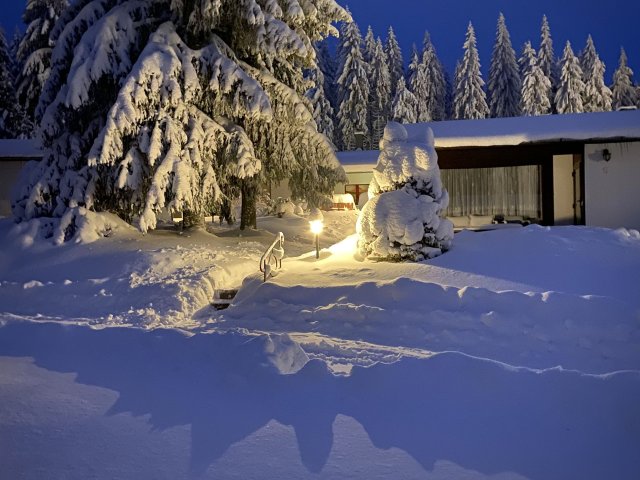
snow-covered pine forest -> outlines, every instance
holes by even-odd
[[[478,39],[471,24],[467,30],[456,72],[447,72],[439,58],[434,43],[426,31],[421,49],[414,48],[409,54],[403,54],[392,25],[383,39],[369,25],[363,38],[360,26],[352,25],[337,44],[333,52],[328,40],[321,42],[322,59],[321,67],[326,79],[335,77],[335,70],[346,76],[341,83],[338,79],[324,90],[332,91],[328,101],[335,113],[333,127],[337,147],[342,150],[378,148],[381,132],[380,121],[391,120],[409,123],[456,119],[489,118],[557,113],[608,111],[625,107],[640,106],[639,87],[634,80],[625,52],[621,51],[620,64],[613,74],[607,74],[606,67],[598,55],[593,38],[589,35],[579,57],[565,49],[562,56],[556,56],[549,20],[544,15],[541,21],[539,41],[535,42],[528,40],[518,49],[512,45],[506,17],[500,12],[497,22],[493,51],[484,79],[482,63],[477,50]],[[375,52],[378,44],[384,45],[386,62],[383,66]],[[328,115],[316,116],[319,127],[325,132]],[[609,86],[606,81],[607,76],[614,79]],[[522,53],[517,58],[516,49]],[[391,86],[387,87],[387,75]]]
[[[158,212],[164,209],[185,210],[187,222],[197,223],[205,213],[222,213],[231,221],[229,205],[235,198],[242,198],[241,228],[255,226],[256,198],[268,186],[288,181],[293,196],[317,205],[344,176],[334,154],[335,150],[377,149],[388,120],[408,123],[458,119],[602,111],[640,105],[639,90],[623,48],[615,73],[608,72],[590,35],[578,56],[568,44],[560,57],[555,54],[549,19],[542,17],[538,42],[527,41],[521,49],[511,44],[508,21],[501,12],[498,16],[492,56],[484,68],[476,44],[490,39],[479,39],[469,23],[455,72],[447,72],[427,31],[420,47],[404,54],[392,26],[381,36],[370,27],[363,29],[333,0],[299,2],[207,0],[201,2],[96,0],[26,0],[23,18],[26,33],[10,42],[0,32],[0,137],[7,138],[41,137],[45,160],[29,171],[14,200],[14,216],[19,220],[55,217],[59,221],[42,223],[47,235],[68,239],[87,209],[112,211],[144,231],[156,227]]]

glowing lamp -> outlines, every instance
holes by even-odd
[[[318,235],[322,233],[323,227],[323,221],[321,220],[314,220],[309,222],[311,231],[314,235]]]
[[[323,229],[323,222],[324,218],[322,212],[317,208],[313,208],[310,213],[308,218],[311,232],[315,235],[316,256],[317,260],[319,257],[319,235]]]

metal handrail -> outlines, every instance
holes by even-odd
[[[275,261],[275,268],[281,268],[282,263],[282,259],[284,255],[284,235],[282,232],[278,232],[274,241],[261,257],[260,262],[260,271],[264,273],[264,281],[266,281],[268,276],[273,276],[271,264],[274,259]]]

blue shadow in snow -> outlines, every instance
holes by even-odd
[[[149,414],[149,423],[158,430],[180,425],[191,425],[191,474],[198,477],[232,445],[251,435],[273,420],[294,427],[301,461],[311,473],[320,473],[329,459],[334,437],[332,426],[337,414],[353,418],[363,426],[373,444],[379,449],[398,448],[408,453],[429,472],[437,460],[447,460],[488,475],[513,471],[531,479],[600,478],[635,479],[640,465],[640,374],[628,372],[599,378],[561,371],[538,373],[514,370],[489,361],[481,361],[458,354],[441,354],[426,360],[405,359],[394,364],[355,369],[350,377],[334,377],[320,361],[310,361],[296,374],[282,375],[265,360],[264,349],[266,337],[249,338],[235,333],[188,336],[173,330],[146,331],[114,328],[101,330],[44,323],[12,322],[0,328],[0,356],[32,356],[38,366],[56,372],[77,372],[76,382],[116,390],[120,395],[109,413]]]

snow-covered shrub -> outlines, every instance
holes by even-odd
[[[132,228],[122,220],[114,214],[92,212],[80,206],[69,210],[60,218],[35,218],[18,224],[13,227],[11,233],[24,248],[29,247],[38,242],[48,242],[58,245],[71,241],[80,244],[92,243],[100,239],[116,235],[118,230],[125,231]]]
[[[277,204],[276,213],[278,217],[282,217],[286,215],[290,216],[294,215],[295,209],[295,204],[288,198],[284,199],[278,198]]]
[[[369,200],[361,211],[357,221],[358,247],[360,254],[373,258],[391,260],[410,260],[417,261],[437,256],[450,248],[453,237],[453,226],[451,221],[438,217],[448,204],[448,193],[442,186],[432,130],[427,127],[413,138],[409,138],[406,130],[400,123],[388,122],[381,143],[381,151],[369,189]]]

